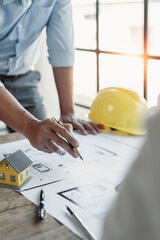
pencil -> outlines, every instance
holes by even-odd
[[[67,142],[73,150],[80,158],[82,160],[84,160],[81,155],[77,149],[78,148],[76,148],[71,144],[67,141]],[[61,122],[56,119],[54,118],[56,117],[52,117],[52,119],[58,123],[58,124],[64,128],[65,128],[65,127],[62,122]]]
[[[66,206],[67,210],[77,224],[81,230],[82,232],[83,230],[83,232],[86,236],[88,240],[95,240],[95,239],[92,235],[94,234],[91,234],[89,230],[83,225],[85,224],[82,224],[82,223],[77,215],[77,214],[74,213],[70,208],[71,207]]]

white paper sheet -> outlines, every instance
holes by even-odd
[[[91,135],[85,136],[75,133],[75,137],[80,141],[80,145],[79,150],[85,161],[85,163],[79,159],[75,159],[68,154],[61,156],[54,153],[52,154],[47,154],[37,150],[31,146],[28,140],[23,140],[5,144],[0,145],[0,152],[2,156],[12,153],[19,149],[20,149],[34,162],[30,168],[30,175],[32,179],[21,187],[21,190],[28,189],[61,180],[67,177],[71,174],[88,174],[89,170],[85,169],[91,169],[90,165],[99,165],[95,167],[109,170],[112,168],[116,169],[120,164],[122,170],[124,165],[130,166],[129,165],[135,157],[135,155],[137,152],[134,147],[127,145],[117,136],[116,140],[109,135],[105,134],[100,134],[96,136]],[[136,143],[141,144],[143,140],[140,138],[136,138]],[[129,137],[128,140],[130,139],[130,143],[135,142],[135,138]],[[130,159],[128,161],[128,154]]]
[[[110,206],[117,195],[113,184],[104,179],[97,178],[96,182],[91,178],[82,179],[78,178],[71,178],[66,180],[56,183],[44,186],[43,189],[45,193],[45,201],[46,209],[48,213],[66,226],[72,231],[83,239],[87,239],[79,227],[68,213],[66,209],[66,205],[68,206],[77,214],[84,226],[88,228],[92,234],[95,240],[101,239],[102,228],[102,224],[105,216]],[[39,201],[39,196],[41,188],[37,188],[35,189],[29,190],[22,192],[23,195],[37,205],[38,205]]]
[[[46,196],[46,209],[49,214],[60,221],[75,233],[84,239],[85,237],[68,213],[67,213],[65,205],[70,206],[80,218],[84,225],[88,227],[96,239],[100,239],[104,217],[117,194],[115,190],[116,186],[123,180],[128,169],[133,162],[139,152],[144,140],[142,137],[136,137],[129,136],[125,137],[102,133],[95,136],[93,135],[83,136],[75,132],[75,137],[79,140],[80,144],[79,150],[85,161],[73,158],[67,154],[64,156],[60,156],[56,154],[47,154],[39,151],[31,147],[28,140],[24,140],[6,144],[0,145],[0,153],[3,155],[8,154],[20,149],[33,161],[31,168],[31,174],[32,178],[30,182],[25,185],[21,190],[23,195],[31,201],[38,205],[40,190],[42,186]]]

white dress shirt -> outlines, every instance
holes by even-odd
[[[148,121],[147,125],[148,129],[148,134],[147,139],[136,161],[133,165],[123,185],[118,197],[107,216],[104,226],[103,240],[160,240],[160,112],[151,117]]]

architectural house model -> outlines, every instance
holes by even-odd
[[[29,167],[32,163],[32,161],[20,150],[19,150],[11,154],[0,161],[0,184],[3,185],[9,186],[13,188],[20,188],[20,187],[29,177]]]

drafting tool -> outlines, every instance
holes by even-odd
[[[43,189],[41,189],[40,196],[40,200],[38,208],[38,216],[40,220],[41,220],[45,219],[47,215],[45,207],[45,201],[44,203],[45,197],[45,195]]]
[[[89,232],[84,226],[81,222],[78,216],[74,213],[73,212],[68,206],[66,206],[67,210],[75,221],[79,227],[81,229],[88,239],[89,240],[95,240],[92,236],[90,232],[89,234]]]
[[[67,141],[67,142],[71,147],[76,154],[82,159],[80,160],[84,160],[81,155],[77,149],[78,148],[76,148]],[[55,121],[61,126],[65,128],[65,127],[62,122],[59,121],[53,117],[51,118]]]

